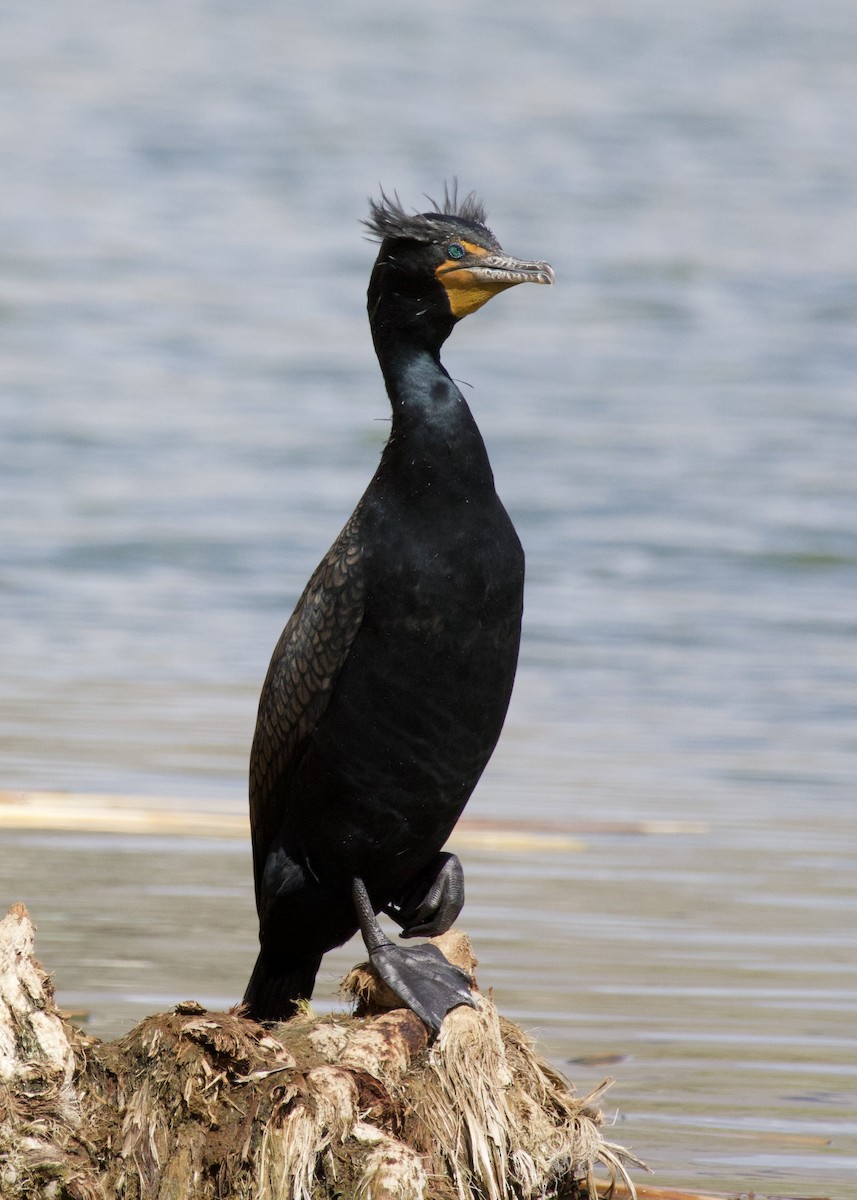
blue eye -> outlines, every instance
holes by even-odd
[[[465,248],[461,245],[457,243],[452,243],[448,248],[448,256],[453,259],[457,260],[462,258],[465,256],[466,252]]]

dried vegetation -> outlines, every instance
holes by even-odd
[[[103,1043],[83,1034],[56,1011],[51,982],[33,956],[33,928],[24,906],[15,905],[0,925],[0,1197],[4,1200],[401,1200],[530,1200],[542,1197],[588,1197],[615,1180],[634,1194],[623,1163],[638,1161],[626,1151],[603,1140],[596,1095],[577,1100],[563,1078],[538,1057],[524,1033],[497,1013],[492,1001],[476,993],[478,1007],[453,1010],[433,1045],[418,1017],[384,997],[369,971],[357,967],[345,983],[357,1000],[357,1016],[316,1018],[308,1008],[287,1024],[267,1029],[235,1013],[213,1013],[190,1001],[148,1018],[117,1042]],[[472,972],[474,962],[466,937],[453,933],[436,940],[449,958]]]

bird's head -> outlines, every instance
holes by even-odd
[[[426,336],[439,335],[438,346],[448,335],[454,323],[478,309],[497,293],[521,283],[551,284],[555,274],[547,262],[521,260],[508,256],[485,223],[485,209],[472,193],[459,203],[456,188],[445,190],[443,205],[431,201],[436,211],[409,214],[399,203],[382,192],[380,200],[370,202],[370,216],[364,223],[373,238],[382,242],[369,285],[368,302],[370,321],[378,334],[377,324],[393,321],[401,328],[422,328]]]

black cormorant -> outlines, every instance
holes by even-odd
[[[440,362],[440,349],[455,324],[500,291],[520,283],[552,283],[551,266],[507,257],[485,223],[484,209],[472,194],[459,204],[454,190],[434,212],[410,214],[383,193],[364,224],[381,245],[367,292],[372,337],[392,407],[392,429],[376,473],[351,517],[311,578],[276,647],[261,695],[250,765],[250,814],[261,949],[243,1001],[251,1018],[282,1021],[294,1013],[297,1001],[311,996],[322,955],[361,930],[373,965],[404,1003],[436,1031],[450,1007],[472,1002],[466,977],[432,946],[398,947],[384,935],[374,915],[383,910],[402,928],[402,937],[437,935],[450,927],[464,903],[463,875],[458,859],[442,849],[497,743],[509,702],[518,657],[524,573],[524,551],[496,491],[484,443],[466,401]]]

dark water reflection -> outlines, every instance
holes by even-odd
[[[468,390],[529,558],[525,646],[508,728],[472,809],[493,819],[704,822],[708,833],[587,837],[584,851],[553,856],[464,849],[470,887],[466,922],[502,1006],[535,1029],[583,1089],[613,1072],[623,1138],[658,1167],[657,1181],[843,1197],[853,1192],[854,996],[854,337],[852,16],[845,0],[552,5],[480,0],[390,12],[389,6],[193,3],[112,8],[12,1],[0,16],[0,756],[0,786],[157,794],[240,808],[258,686],[285,614],[373,471],[388,416],[361,309],[371,254],[356,223],[379,179],[413,203],[452,173],[484,192],[496,231],[509,250],[552,260],[558,286],[503,296],[454,334],[445,361]],[[93,1030],[106,1035],[187,994],[226,1004],[242,991],[255,937],[245,844],[3,832],[0,851],[3,900],[29,902],[64,1003],[91,1009]],[[352,950],[325,965],[328,998]]]

